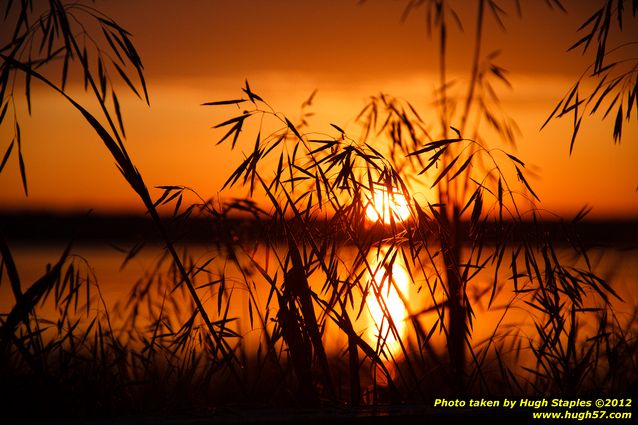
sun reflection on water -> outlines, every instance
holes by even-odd
[[[407,333],[406,321],[407,311],[403,300],[408,292],[409,277],[404,267],[397,263],[387,264],[383,262],[384,254],[379,252],[376,260],[370,262],[374,265],[370,288],[366,301],[372,322],[365,335],[367,340],[371,346],[384,345],[384,352],[394,355],[401,353],[401,346],[400,341],[404,340]]]

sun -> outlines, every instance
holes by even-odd
[[[366,215],[369,220],[374,222],[381,221],[385,224],[389,224],[393,222],[401,222],[407,220],[410,215],[410,210],[407,199],[400,190],[393,188],[391,192],[384,186],[378,185],[372,189],[372,196],[367,199]]]

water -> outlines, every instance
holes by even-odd
[[[139,304],[141,313],[134,325],[144,329],[155,314],[162,310],[173,329],[178,329],[190,316],[195,306],[183,287],[170,294],[165,288],[172,288],[170,261],[158,262],[165,253],[161,246],[148,246],[123,266],[126,255],[108,245],[86,244],[74,247],[74,260],[82,276],[94,276],[99,287],[92,286],[92,297],[102,296],[97,308],[110,311],[115,329],[131,324],[131,302],[147,286],[152,296]],[[194,281],[213,321],[226,317],[235,319],[227,325],[239,334],[247,353],[253,352],[262,340],[264,325],[272,330],[272,320],[277,314],[277,299],[272,297],[271,286],[251,264],[253,260],[274,276],[277,262],[284,257],[283,247],[270,253],[262,249],[244,253],[239,261],[248,271],[246,275],[240,274],[234,264],[214,248],[203,245],[188,246],[189,258],[200,264],[210,257],[215,259],[207,266],[211,273],[200,272]],[[347,297],[348,312],[354,323],[355,330],[374,347],[378,334],[382,335],[392,353],[397,354],[402,350],[396,336],[403,341],[414,341],[414,328],[405,320],[414,314],[424,330],[429,331],[439,317],[435,311],[426,311],[433,306],[427,280],[432,284],[432,277],[412,271],[414,279],[410,279],[401,256],[397,256],[390,270],[378,261],[387,251],[382,249],[380,253],[371,252],[368,257],[370,269],[362,274],[360,288]],[[495,335],[495,325],[499,323],[499,334],[506,338],[510,328],[523,333],[533,333],[534,319],[538,314],[524,304],[525,294],[514,294],[505,269],[503,276],[503,286],[496,292],[491,308],[488,307],[493,272],[488,269],[484,278],[472,281],[467,290],[475,315],[473,322],[473,345],[478,348]],[[596,272],[608,281],[624,301],[613,300],[613,306],[620,321],[630,318],[638,301],[638,256],[635,251],[605,250],[591,251],[592,263]],[[64,249],[64,245],[48,244],[13,244],[11,248],[21,279],[23,291],[46,271],[46,264],[56,262]],[[326,323],[324,341],[329,354],[340,354],[347,346],[347,339],[332,321],[321,315],[322,311],[315,305],[315,312],[321,322]],[[13,305],[14,300],[5,274],[0,285],[0,312],[7,313]],[[309,285],[321,298],[325,280],[318,271],[310,276]],[[354,258],[354,250],[342,253],[343,264],[338,273],[344,277],[348,274],[348,262]],[[444,335],[436,330],[432,338],[432,346],[439,352],[444,351]],[[50,301],[39,309],[45,317],[55,320],[56,312]],[[431,289],[437,302],[444,302],[444,296],[440,286]],[[379,298],[368,296],[364,302],[362,293],[367,289],[368,293],[378,292]],[[593,296],[585,301],[585,307],[596,307]],[[225,272],[224,290],[220,292],[219,277]],[[559,255],[570,259],[569,251],[561,249]],[[393,318],[394,326],[389,325],[384,310]],[[276,283],[281,287],[282,275],[279,271]],[[366,286],[374,281],[379,287]],[[390,275],[395,284],[388,285]],[[81,312],[83,306],[81,301],[78,306]],[[577,264],[579,259],[569,260]]]

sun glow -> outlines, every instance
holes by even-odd
[[[372,197],[367,199],[366,215],[368,219],[375,222],[380,221],[387,224],[404,221],[410,216],[410,210],[405,196],[398,190],[394,188],[391,193],[383,186],[379,185],[373,188]]]
[[[370,290],[367,296],[367,304],[373,324],[368,329],[366,334],[369,342],[374,347],[378,343],[385,344],[387,352],[397,354],[400,349],[399,339],[403,339],[406,334],[406,325],[407,311],[401,295],[407,294],[409,278],[405,269],[398,264],[394,263],[391,268],[387,265],[379,264],[375,268]],[[393,331],[390,321],[395,326]]]

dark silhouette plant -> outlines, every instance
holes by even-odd
[[[610,297],[618,297],[608,283],[595,274],[585,249],[564,220],[563,236],[548,236],[543,211],[535,205],[539,200],[526,177],[525,162],[483,136],[486,125],[506,144],[514,142],[517,126],[505,115],[499,114],[499,100],[493,87],[495,81],[510,86],[505,70],[494,62],[495,54],[482,55],[482,34],[487,12],[504,28],[505,10],[495,1],[477,1],[475,47],[466,91],[451,87],[446,75],[448,21],[452,16],[461,25],[450,1],[410,1],[407,12],[421,5],[426,9],[428,30],[438,37],[440,87],[433,95],[439,116],[428,123],[412,104],[384,95],[374,96],[359,116],[363,135],[355,139],[334,123],[335,135],[307,133],[269,105],[246,84],[243,99],[205,103],[209,106],[236,104],[243,112],[217,125],[226,131],[220,142],[230,143],[234,149],[250,121],[257,122],[256,142],[224,186],[245,185],[250,196],[259,191],[270,203],[273,220],[284,227],[284,242],[289,251],[276,272],[265,277],[281,297],[291,292],[289,280],[281,277],[303,269],[305,277],[326,282],[319,294],[301,284],[322,314],[321,329],[331,319],[351,341],[347,347],[351,357],[358,360],[361,350],[373,366],[389,359],[408,372],[400,377],[407,393],[419,394],[422,377],[415,377],[415,363],[426,358],[444,367],[452,392],[495,391],[483,368],[490,359],[498,359],[499,379],[510,392],[530,393],[594,391],[600,371],[589,367],[595,354],[598,367],[603,364],[599,345],[607,332],[624,332],[621,327],[600,333],[601,327],[584,340],[577,339],[586,316],[609,327]],[[382,336],[373,353],[352,335],[352,317],[342,299],[354,300],[353,291],[363,300],[370,292],[383,304],[375,279],[365,283],[364,269],[373,277],[376,266],[367,259],[370,251],[380,252],[382,246],[389,247],[383,261],[389,281],[396,258],[402,258],[412,281],[425,281],[429,290],[422,294],[438,317],[432,329],[424,329],[418,320],[411,321],[418,341],[417,354],[410,351],[410,341],[401,341],[402,360],[391,357]],[[467,290],[484,278],[491,283],[484,297],[490,309],[497,293],[508,290],[513,297],[505,312],[521,303],[537,314],[534,337],[500,329],[498,322],[490,339],[480,346],[471,340],[474,321],[478,320]],[[383,238],[365,227],[366,203],[380,187],[389,194],[399,192],[410,203],[410,218],[402,223],[394,217],[382,230]],[[505,359],[504,352],[520,353],[525,344],[535,356],[537,366],[516,371]],[[446,336],[447,360],[439,358],[428,342],[437,329]],[[581,268],[566,262],[557,251],[557,240],[565,241],[584,264]],[[345,261],[340,253],[349,245],[357,252],[345,275],[336,272]],[[420,201],[414,196],[427,188],[435,192],[436,201]],[[282,333],[294,364],[298,342]],[[386,306],[385,317],[395,338],[402,339]],[[617,381],[608,357],[606,385]],[[316,344],[307,343],[303,357],[322,348]],[[289,307],[302,302],[294,298],[278,298]],[[296,367],[297,380],[307,381],[308,373]],[[385,377],[393,392],[397,389],[387,368]],[[265,243],[274,251],[281,241],[272,238]],[[327,380],[325,361],[318,357],[319,369]],[[336,233],[343,236],[343,242],[325,240]],[[295,323],[314,323],[314,318],[303,317]],[[584,218],[584,212],[573,219],[573,224]],[[288,328],[284,317],[278,326]],[[408,310],[414,299],[405,302]]]
[[[48,3],[25,1],[7,1],[3,11],[3,38],[0,50],[0,125],[13,127],[14,136],[5,152],[0,168],[0,172],[16,150],[24,192],[28,194],[26,163],[22,153],[22,143],[16,98],[21,87],[30,113],[31,107],[31,86],[36,81],[65,98],[93,129],[111,155],[123,177],[142,202],[164,241],[180,277],[178,284],[186,288],[194,303],[193,316],[200,316],[208,331],[205,336],[209,341],[211,355],[215,358],[219,357],[241,388],[241,383],[236,371],[237,360],[229,342],[224,320],[212,321],[192,281],[196,272],[185,267],[157,209],[162,200],[153,200],[138,169],[127,152],[124,141],[125,133],[121,109],[113,82],[120,78],[132,92],[149,103],[142,62],[132,42],[130,33],[93,7],[82,3],[52,0]],[[34,354],[30,350],[42,351],[38,326],[34,329],[30,323],[38,321],[36,305],[50,293],[56,292],[56,302],[68,302],[78,297],[80,286],[88,290],[92,281],[61,274],[64,267],[72,271],[72,265],[67,265],[68,249],[57,263],[40,279],[23,291],[9,248],[0,236],[2,251],[2,264],[6,266],[16,302],[1,326],[3,367],[9,367],[15,355],[26,361]],[[82,79],[85,89],[96,103],[98,113],[92,113],[88,104],[83,105],[70,94],[68,84],[71,75]],[[77,322],[52,343],[44,344],[50,354],[73,335]],[[16,339],[21,331],[21,321],[26,329],[26,336]],[[114,356],[118,357],[119,344],[113,339]],[[58,323],[63,323],[70,313],[65,309]],[[70,291],[66,297],[61,296],[60,291]],[[68,281],[77,283],[69,287]]]
[[[635,32],[631,33],[631,29],[635,28],[638,9],[638,1],[623,1],[602,0],[598,9],[577,29],[585,35],[569,47],[569,51],[582,48],[582,55],[591,54],[595,49],[594,60],[581,74],[565,96],[560,100],[543,125],[544,128],[551,120],[572,116],[572,135],[570,145],[570,154],[572,153],[577,135],[584,117],[600,113],[604,120],[609,114],[615,119],[612,133],[615,144],[622,140],[623,121],[630,123],[635,121],[632,117],[632,112],[635,105],[638,114],[638,41]]]

